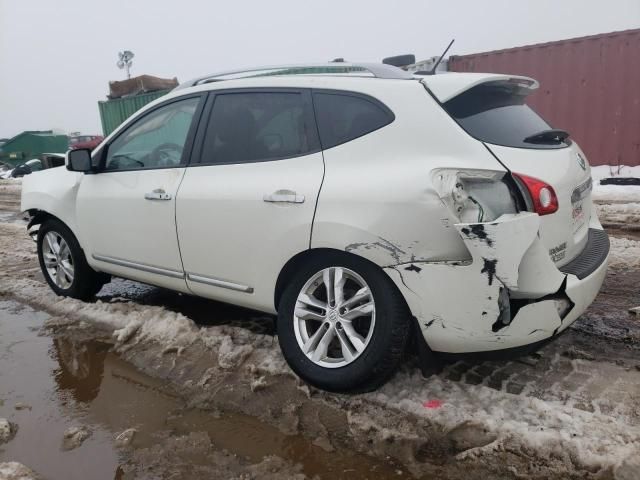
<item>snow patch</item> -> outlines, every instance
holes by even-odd
[[[640,178],[640,166],[629,167],[627,166],[604,166],[591,167],[591,174],[593,181],[593,188],[592,197],[594,201],[603,202],[640,202],[640,186],[602,185],[600,185],[600,180],[604,178],[617,177],[635,177]]]
[[[92,432],[87,428],[83,426],[78,427],[70,427],[64,432],[62,445],[62,449],[66,451],[72,450],[77,448],[81,446],[83,442],[91,436]]]
[[[13,424],[4,418],[0,418],[0,444],[6,443],[12,439],[16,432],[17,426]]]
[[[624,225],[626,228],[631,227],[636,227],[640,231],[640,197],[637,203],[615,203],[595,204],[596,209],[600,222],[606,225],[613,225],[611,226]],[[636,187],[638,190],[640,193],[640,187]]]
[[[530,397],[524,397],[500,392],[484,386],[465,385],[436,377],[425,379],[415,372],[402,372],[378,391],[365,395],[368,400],[378,403],[387,408],[409,412],[432,423],[439,425],[451,434],[460,437],[460,432],[466,432],[458,441],[482,445],[471,450],[477,453],[487,450],[518,449],[524,453],[535,452],[536,457],[553,458],[560,454],[575,464],[589,470],[614,467],[640,453],[640,429],[626,425],[612,417],[583,411],[566,406],[560,402],[545,401]],[[444,402],[441,409],[425,409],[423,403],[425,398],[439,398]],[[473,419],[473,428],[467,433],[469,419]]]
[[[243,363],[246,358],[252,353],[253,349],[251,345],[243,344],[245,345],[234,345],[232,337],[226,336],[222,341],[218,350],[218,364],[224,369],[229,369],[234,368]]]
[[[595,204],[599,219],[605,225],[615,226],[622,225],[640,228],[640,186],[628,185],[600,185],[600,180],[604,178],[617,177],[640,177],[640,166],[631,167],[623,166],[598,166],[591,169],[593,184],[592,198]]]
[[[41,478],[30,469],[22,464],[17,462],[4,462],[0,464],[0,480],[37,480]]]
[[[7,185],[16,185],[21,186],[22,184],[23,178],[11,178],[7,179],[0,179],[0,188]]]
[[[615,268],[635,268],[640,266],[640,241],[633,240],[631,239],[611,236],[610,239],[611,246],[609,262],[609,266]]]

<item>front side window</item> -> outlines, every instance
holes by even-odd
[[[190,98],[171,103],[157,109],[136,121],[122,132],[108,147],[105,167],[106,171],[175,167],[180,165],[183,151],[192,121],[200,100],[199,98]]]
[[[362,96],[350,94],[315,92],[314,97],[314,103],[322,147],[327,149],[363,136],[387,125],[394,120],[394,116],[387,108],[382,106],[378,101]]]
[[[276,92],[219,93],[215,99],[208,125],[203,150],[202,163],[241,163],[273,160],[303,155],[312,151],[314,147],[313,131],[309,123],[305,102],[302,93]]]

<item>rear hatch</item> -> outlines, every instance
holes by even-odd
[[[526,103],[527,97],[539,84],[530,78],[499,75],[467,74],[451,74],[432,77],[422,81],[440,101],[445,109],[468,134],[483,142],[499,161],[512,172],[536,178],[552,186],[558,198],[558,211],[541,217],[540,236],[552,259],[559,268],[577,256],[584,248],[588,238],[588,229],[592,212],[590,168],[583,153],[564,131],[555,130]],[[450,75],[451,83],[446,87],[446,78]]]

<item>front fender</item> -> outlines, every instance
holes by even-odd
[[[21,200],[21,212],[42,211],[54,216],[61,220],[74,234],[81,244],[82,243],[77,226],[76,215],[76,204],[77,194],[83,175],[82,173],[68,171],[65,167],[58,167],[31,174],[23,178]]]

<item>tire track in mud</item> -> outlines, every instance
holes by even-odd
[[[441,374],[424,380],[410,360],[399,374],[377,392],[356,396],[334,395],[308,388],[290,373],[281,357],[275,337],[238,326],[251,314],[233,309],[233,327],[219,319],[218,325],[199,327],[187,317],[160,306],[143,306],[146,297],[156,295],[154,303],[173,302],[178,295],[144,287],[144,296],[126,298],[132,282],[120,282],[103,300],[92,305],[54,296],[42,282],[35,256],[35,245],[25,234],[24,225],[0,223],[0,295],[11,296],[57,316],[48,327],[59,334],[95,337],[112,342],[114,351],[148,375],[164,380],[193,407],[239,412],[260,418],[285,432],[303,434],[328,449],[349,448],[369,455],[389,457],[403,465],[416,476],[427,475],[437,478],[466,478],[470,475],[506,478],[613,478],[629,466],[630,459],[640,451],[640,429],[638,423],[638,385],[636,332],[629,320],[614,314],[616,322],[630,325],[602,333],[601,323],[607,325],[598,311],[622,308],[623,302],[618,290],[628,283],[606,280],[602,305],[597,303],[585,314],[588,328],[581,328],[582,323],[532,358],[508,362],[457,363],[447,366]],[[436,409],[422,406],[435,399]],[[264,319],[254,319],[252,325],[264,324]],[[209,308],[218,308],[220,304],[205,302]]]

